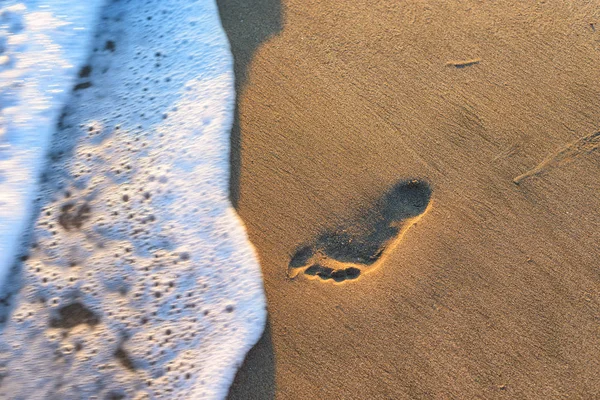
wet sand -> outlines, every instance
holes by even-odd
[[[270,0],[220,0],[221,15],[235,54],[238,83],[238,117],[232,140],[232,197],[259,253],[268,301],[270,325],[239,371],[230,394],[231,399],[304,399],[587,398],[600,397],[600,277],[598,266],[600,235],[600,139],[600,26],[600,2],[479,2],[365,1]],[[405,234],[378,269],[343,284],[287,274],[290,260],[301,246],[354,221],[373,208],[391,187],[410,178],[428,182],[432,190],[428,211]]]

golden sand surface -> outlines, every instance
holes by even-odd
[[[600,1],[427,1],[219,0],[222,18],[232,43],[238,81],[238,116],[232,139],[232,195],[260,257],[268,301],[269,321],[266,333],[250,354],[236,377],[229,399],[483,399],[600,398],[600,136]],[[409,227],[376,271],[341,283],[288,274],[290,260],[303,245],[362,219],[393,186],[407,179],[419,179],[431,185],[430,204],[415,226]]]

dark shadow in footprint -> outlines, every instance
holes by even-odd
[[[307,276],[338,282],[356,279],[363,273],[372,268],[382,260],[384,255],[400,240],[404,232],[422,216],[430,203],[431,189],[427,182],[419,180],[407,180],[399,183],[393,187],[376,203],[374,207],[351,224],[332,232],[327,232],[317,238],[315,242],[299,248],[292,258],[289,265],[289,274],[293,278],[302,272]]]

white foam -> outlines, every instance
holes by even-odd
[[[93,44],[93,53],[66,110],[50,150],[52,160],[42,188],[41,213],[34,226],[31,253],[23,268],[24,284],[4,332],[0,354],[0,375],[4,375],[0,394],[12,399],[39,398],[133,398],[203,399],[224,398],[238,366],[262,332],[266,318],[264,293],[258,262],[242,224],[228,201],[229,137],[234,107],[233,62],[214,0],[121,1],[106,5]]]
[[[70,90],[81,61],[85,58],[100,0],[71,0],[31,1],[4,1],[0,10],[0,288],[4,284],[6,276],[15,258],[20,239],[26,224],[30,222],[32,198],[35,193],[37,180],[51,135],[55,129],[57,118]]]

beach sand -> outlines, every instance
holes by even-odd
[[[260,256],[268,302],[269,322],[264,336],[247,357],[231,389],[229,399],[375,399],[518,398],[522,399],[593,398],[600,396],[600,213],[600,97],[600,1],[481,2],[368,1],[268,0],[220,0],[218,6],[236,58],[239,114],[232,138],[232,197]],[[418,179],[431,185],[429,207],[376,269],[344,284],[288,275],[288,263],[299,248],[318,239],[321,233],[350,225],[372,209],[391,187],[408,179]]]

